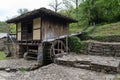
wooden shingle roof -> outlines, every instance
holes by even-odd
[[[28,12],[17,17],[10,19],[5,22],[10,23],[14,23],[19,22],[26,19],[32,19],[38,17],[47,18],[51,19],[55,19],[56,21],[56,19],[61,21],[61,20],[68,23],[77,22],[77,21],[71,18],[64,16],[53,11],[49,9],[43,8],[39,8],[41,9],[37,9],[30,12]]]

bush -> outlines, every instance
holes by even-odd
[[[30,70],[27,68],[22,67],[18,69],[20,70],[18,71],[25,72]]]
[[[79,49],[83,49],[85,46],[84,45],[78,37],[69,37],[68,39],[68,43],[70,51],[75,52],[79,52],[81,50]]]
[[[83,40],[89,40],[91,38],[88,34],[87,32],[82,32],[80,36],[80,39]]]
[[[104,42],[120,42],[120,35],[116,35],[104,36],[89,36],[87,32],[83,32],[80,36],[80,39],[83,40],[94,40]]]
[[[95,36],[90,39],[95,40],[103,42],[120,42],[120,35],[113,35],[109,36]]]

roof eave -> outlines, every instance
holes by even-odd
[[[62,15],[57,13],[45,8],[40,8],[42,9],[35,10],[21,15],[15,18],[7,20],[6,22],[9,23],[14,23],[19,22],[25,19],[27,19],[31,18],[29,19],[34,18],[37,16],[37,17],[42,16],[40,17],[45,16],[51,16],[61,19],[59,20],[64,20],[68,23],[73,23],[78,22],[78,21],[68,17]]]

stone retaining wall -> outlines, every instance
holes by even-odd
[[[84,52],[91,55],[100,55],[109,56],[113,56],[120,57],[120,43],[116,42],[112,43],[108,42],[102,42],[92,41],[88,41],[86,42],[87,46],[86,50]]]

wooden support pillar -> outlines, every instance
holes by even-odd
[[[24,50],[23,46],[19,45],[16,45],[15,48],[16,48],[16,52],[14,56],[16,57],[14,58],[23,58],[23,54],[25,53],[25,48]]]
[[[38,44],[38,51],[37,62],[41,65],[43,65],[43,46],[42,42],[39,46]]]
[[[68,55],[69,52],[69,48],[68,44],[69,32],[69,24],[66,25],[68,25],[67,29],[68,28],[66,39],[66,51]]]

